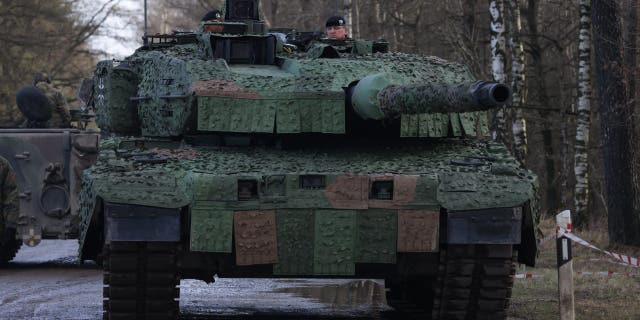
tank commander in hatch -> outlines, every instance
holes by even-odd
[[[213,9],[206,14],[201,20],[203,31],[213,33],[222,33],[224,29],[223,25],[216,24],[215,23],[224,21],[221,11],[217,9]],[[212,21],[214,24],[207,24]]]
[[[223,21],[223,19],[221,11],[216,9],[214,9],[210,11],[200,20],[203,22],[211,21],[215,22],[219,22]]]
[[[32,85],[42,91],[51,104],[52,110],[52,115],[50,121],[49,119],[48,127],[53,128],[67,128],[71,127],[71,115],[66,100],[60,91],[54,87],[49,76],[43,72],[37,72]]]
[[[346,25],[346,21],[343,17],[339,16],[331,16],[326,22],[326,27],[325,31],[328,39],[335,40],[346,40],[348,35],[348,29]]]

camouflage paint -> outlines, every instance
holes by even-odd
[[[351,275],[355,274],[355,256],[356,212],[349,210],[317,210],[315,217],[314,267],[314,274],[319,275]]]
[[[276,275],[354,275],[356,263],[395,263],[398,252],[433,252],[438,250],[440,209],[465,210],[526,205],[535,197],[535,177],[528,171],[519,167],[504,146],[490,142],[446,137],[487,136],[488,130],[486,107],[478,107],[468,94],[470,86],[475,80],[467,67],[432,57],[398,53],[373,53],[373,42],[354,41],[351,53],[341,47],[318,46],[310,52],[278,52],[277,65],[240,65],[213,58],[212,34],[197,33],[198,43],[168,45],[139,50],[120,64],[100,62],[96,74],[105,86],[103,118],[118,133],[126,133],[130,125],[116,126],[114,120],[124,116],[122,105],[133,103],[142,136],[169,138],[201,133],[216,135],[257,133],[283,135],[309,133],[346,134],[346,88],[373,75],[385,75],[379,90],[363,95],[381,112],[368,115],[400,121],[399,137],[428,138],[424,144],[380,148],[363,146],[344,148],[306,146],[297,150],[278,150],[268,147],[186,147],[170,140],[113,138],[102,142],[99,162],[84,173],[80,200],[82,224],[81,251],[85,240],[88,226],[102,201],[172,208],[187,208],[190,215],[189,239],[192,252],[234,253],[238,265],[272,264]],[[372,199],[372,185],[380,181],[393,183],[393,197],[387,200]],[[300,180],[306,175],[322,176],[325,188],[304,189]],[[250,198],[239,199],[240,180],[253,182],[257,188]],[[135,83],[136,91],[117,90],[116,82],[123,85]],[[322,57],[327,51],[336,56],[331,59]]]
[[[236,264],[240,266],[246,265],[267,264],[273,264],[278,262],[278,252],[276,230],[276,218],[275,211],[271,210],[269,211],[238,211],[234,213],[234,224],[235,246]]]
[[[234,214],[232,210],[224,210],[213,208],[200,204],[196,204],[191,211],[191,228],[190,232],[191,236],[190,250],[198,252],[209,252],[232,253],[232,244]]]
[[[436,211],[414,210],[402,210],[398,212],[398,236],[397,252],[438,252],[440,212]]]
[[[152,136],[178,136],[186,130],[191,113],[190,106],[197,105],[197,129],[204,131],[235,132],[259,132],[300,133],[311,132],[341,134],[345,133],[344,88],[372,74],[384,73],[392,84],[416,89],[398,91],[408,96],[399,100],[398,94],[388,95],[391,100],[403,105],[412,103],[414,108],[425,99],[434,103],[440,102],[435,94],[458,84],[474,81],[467,67],[436,58],[397,53],[370,53],[368,42],[355,41],[356,53],[340,53],[338,59],[314,59],[294,53],[280,52],[281,61],[278,66],[261,66],[257,68],[239,65],[230,65],[221,60],[210,61],[211,50],[207,34],[200,34],[200,44],[187,44],[162,47],[152,51],[139,50],[118,67],[110,61],[101,62],[96,70],[96,91],[103,95],[97,112],[102,125],[116,132],[126,133],[132,129],[134,117],[126,112],[137,108],[143,135]],[[414,120],[401,135],[412,137],[442,137],[451,122],[446,117],[432,117],[422,124],[421,132]],[[468,110],[441,109],[436,112],[455,113]],[[467,135],[475,135],[475,129],[466,131]],[[138,92],[131,92],[129,88],[136,85]],[[407,108],[409,113],[419,113],[416,109]],[[425,88],[432,88],[434,92],[428,92]],[[473,126],[485,124],[473,122]],[[134,101],[129,101],[129,97],[135,97]],[[394,111],[398,115],[405,113]]]
[[[126,139],[106,140],[101,145],[101,160],[84,174],[81,198],[81,215],[84,227],[91,220],[97,200],[172,208],[187,206],[191,208],[191,249],[195,251],[230,253],[233,246],[233,212],[275,210],[278,262],[275,269],[278,274],[342,273],[353,269],[348,264],[363,261],[391,262],[390,249],[396,244],[391,235],[402,236],[407,230],[380,236],[387,240],[366,239],[369,230],[377,228],[361,217],[393,219],[380,212],[388,213],[409,210],[437,211],[441,208],[464,210],[499,207],[520,206],[528,202],[534,193],[535,178],[529,171],[519,168],[504,146],[492,142],[446,139],[426,145],[386,148],[384,152],[372,147],[354,147],[350,150],[307,148],[296,150],[276,150],[258,147],[242,148],[188,148],[173,152],[154,146],[151,140],[145,142],[153,154],[168,157],[165,163],[150,163],[123,156],[129,153],[124,146],[135,146]],[[343,239],[350,244],[342,257],[352,262],[343,265],[332,262],[329,247],[315,247],[330,237],[315,228],[324,223],[325,217],[340,217],[339,222],[329,227],[333,230],[351,230],[352,234]],[[394,181],[394,196],[392,200],[369,200],[371,184],[380,180]],[[238,180],[255,180],[259,187],[256,200],[238,201]],[[306,174],[325,176],[325,189],[306,190],[301,188],[300,177]],[[370,172],[403,172],[403,174],[370,174]],[[362,248],[361,243],[371,243],[370,247]],[[433,236],[433,230],[425,235]],[[307,239],[298,242],[291,239]]]
[[[138,117],[136,113],[136,106],[134,102],[129,99],[137,95],[137,84],[138,80],[136,74],[125,68],[114,68],[114,61],[108,60],[97,64],[95,72],[94,89],[94,107],[96,111],[96,123],[102,130],[110,132],[115,132],[123,134],[134,134],[140,132]]]
[[[398,215],[396,210],[372,209],[370,210],[360,210],[357,214],[356,237],[356,262],[361,263],[386,263],[388,264],[396,262],[396,243],[398,235]]]
[[[278,253],[278,263],[274,265],[274,275],[302,275],[314,273],[314,244],[315,216],[313,210],[309,209],[282,209],[277,211],[276,219],[277,223]]]

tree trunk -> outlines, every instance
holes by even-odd
[[[578,92],[577,127],[574,148],[574,171],[576,182],[574,192],[574,197],[575,215],[574,219],[576,226],[580,227],[589,223],[588,202],[589,198],[588,159],[590,120],[590,113],[592,92],[591,73],[591,0],[580,0],[579,55]]]
[[[546,108],[553,107],[545,82],[545,73],[543,57],[543,49],[540,43],[541,36],[539,31],[538,22],[538,14],[539,4],[538,0],[528,0],[526,12],[524,16],[526,17],[529,36],[529,50],[532,60],[530,65],[532,66],[536,80],[531,87],[535,87],[538,100],[542,106]],[[559,206],[558,188],[556,178],[557,174],[556,169],[553,129],[552,120],[548,112],[543,110],[538,114],[542,120],[542,129],[541,131],[544,154],[544,182],[543,187],[545,191],[546,209],[552,212],[556,211]]]
[[[490,6],[489,8],[491,20],[491,42],[492,64],[492,70],[494,81],[502,83],[506,82],[505,66],[506,56],[505,58],[506,44],[504,32],[505,30],[503,13],[504,9],[503,0],[490,0]],[[505,122],[504,108],[500,108],[495,114],[494,123],[494,131],[493,136],[494,140],[502,141],[506,127]]]
[[[511,84],[513,92],[513,101],[512,106],[514,111],[512,124],[513,148],[515,156],[523,165],[526,163],[527,145],[527,141],[526,122],[523,116],[522,106],[525,104],[525,54],[523,44],[520,37],[521,31],[521,18],[519,0],[509,0],[509,7],[511,20],[511,37],[510,44],[512,55],[512,80]]]
[[[625,85],[623,68],[621,28],[615,0],[593,0],[592,14],[596,68],[599,103],[599,111],[601,115],[601,133],[603,151],[606,203],[609,215],[608,220],[609,237],[611,242],[627,244],[640,244],[640,232],[638,232],[638,218],[633,211],[633,187],[631,169],[631,153],[628,147],[630,140],[630,117],[631,113],[625,99]]]
[[[637,69],[638,39],[637,31],[638,17],[638,0],[624,0],[624,6],[626,9],[624,16],[624,28],[623,32],[624,54],[624,59],[627,88],[627,99],[631,122],[630,131],[629,149],[631,152],[631,159],[632,180],[634,199],[634,216],[640,220],[640,141],[638,141],[640,134],[638,130],[638,119],[637,86],[636,78],[638,75]]]

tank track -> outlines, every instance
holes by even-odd
[[[401,283],[391,283],[387,298],[388,302],[396,311],[393,318],[408,319],[460,320],[507,319],[507,309],[510,301],[515,271],[514,257],[511,245],[450,245],[441,249],[438,275],[435,280],[424,277],[410,278]]]
[[[433,308],[433,318],[450,320],[476,320],[487,319],[498,320],[507,318],[507,310],[511,296],[515,269],[513,249],[511,245],[450,245],[441,252],[441,259],[438,280],[436,284]]]
[[[104,258],[103,320],[132,319],[147,320],[154,319],[177,319],[179,314],[179,288],[178,257],[179,253],[178,246],[174,243],[157,243],[113,242],[109,245],[105,245]]]
[[[433,298],[433,293],[436,281],[432,278],[422,277],[411,277],[407,279],[400,281],[391,280],[387,293],[387,303],[394,308],[394,312],[385,315],[385,318],[397,319],[418,320],[431,319]]]
[[[0,237],[0,266],[4,265],[13,259],[20,248],[23,242],[15,238],[16,233],[15,229],[8,228],[4,230],[0,229],[1,232]]]

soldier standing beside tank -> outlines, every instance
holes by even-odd
[[[15,227],[16,228],[15,222],[17,221],[19,212],[18,193],[15,177],[8,164],[4,159],[0,159],[0,266],[4,265],[14,257],[22,242],[16,239]]]
[[[44,93],[50,102],[53,109],[52,117],[47,127],[52,128],[69,128],[71,125],[71,115],[66,100],[60,91],[54,87],[48,75],[43,72],[37,72],[34,78],[33,85]]]
[[[346,25],[346,21],[343,17],[339,16],[331,16],[326,22],[326,30],[327,38],[333,40],[346,40],[348,37],[348,29]]]
[[[16,221],[18,213],[18,193],[15,177],[7,161],[3,159],[0,162],[0,228],[6,228],[6,221]]]

